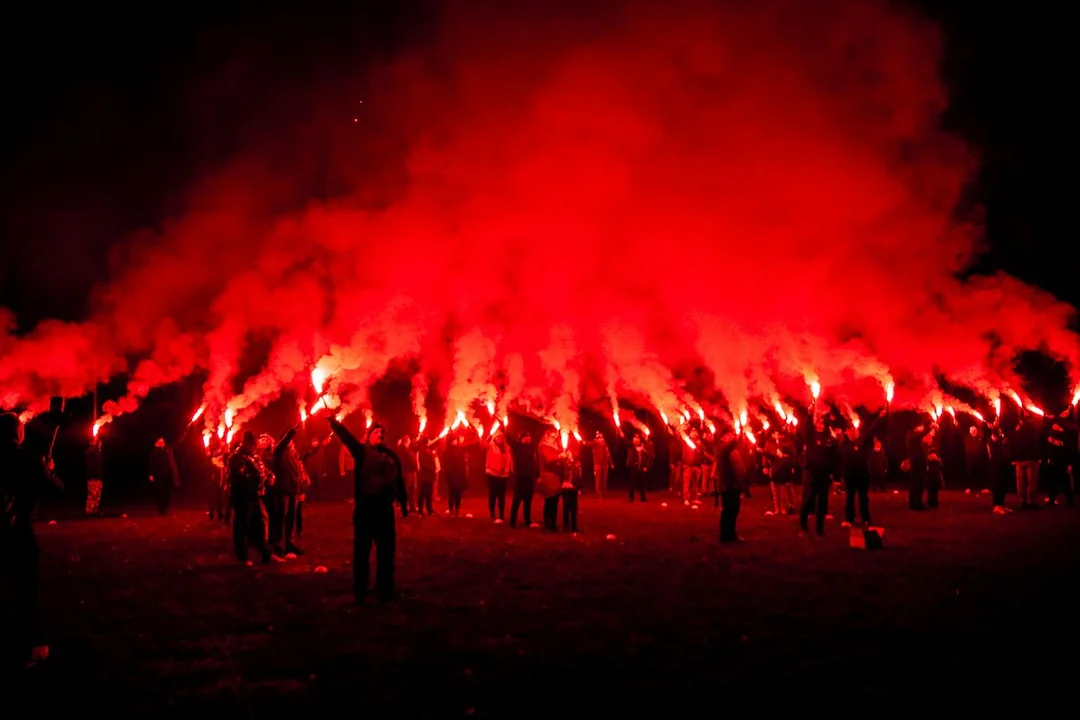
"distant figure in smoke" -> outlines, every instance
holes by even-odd
[[[402,469],[410,511],[416,511],[418,499],[418,456],[412,445],[411,437],[405,435],[398,442],[398,455],[402,465]]]
[[[650,454],[640,434],[635,434],[627,454],[626,464],[628,472],[629,488],[629,502],[634,502],[635,491],[639,493],[641,502],[647,502],[646,493],[647,477],[651,461]]]
[[[1045,474],[1048,486],[1047,502],[1052,505],[1057,504],[1057,496],[1063,492],[1068,506],[1072,507],[1074,503],[1073,471],[1078,444],[1076,427],[1066,420],[1068,413],[1062,413],[1061,417],[1050,420],[1047,439],[1048,451]]]
[[[986,487],[988,457],[986,440],[978,427],[972,424],[963,439],[965,462],[965,474],[967,486],[972,489],[981,489]]]
[[[373,543],[376,551],[376,594],[379,600],[385,602],[395,598],[395,574],[396,532],[393,503],[397,500],[403,518],[408,516],[408,501],[400,458],[385,445],[385,428],[379,423],[372,424],[365,443],[361,443],[340,421],[333,419],[329,423],[355,460],[354,557],[354,576],[353,591],[356,602],[363,602],[367,596],[370,579],[370,557]]]
[[[1025,417],[1021,419],[1014,432],[1011,443],[1013,464],[1015,468],[1017,488],[1022,510],[1039,510],[1036,495],[1039,483],[1040,462],[1043,454],[1041,445],[1042,431],[1036,422]]]
[[[927,465],[925,438],[931,431],[930,427],[924,424],[920,424],[906,433],[906,444],[908,455],[906,462],[908,472],[910,477],[909,488],[909,509],[915,511],[922,511],[926,509],[923,498],[926,487],[928,470]]]
[[[746,465],[738,447],[738,437],[731,427],[726,427],[716,442],[715,453],[715,461],[716,485],[718,489],[721,507],[719,538],[722,543],[735,542],[739,540],[736,527],[737,519],[741,509],[742,495],[749,476]]]
[[[507,487],[513,470],[513,457],[507,445],[503,434],[499,433],[492,438],[488,445],[485,457],[485,468],[488,491],[488,503],[490,519],[496,524],[502,524],[504,520]],[[499,514],[496,518],[496,508]]]
[[[349,481],[353,478],[355,471],[355,461],[343,443],[340,447],[338,457],[338,469],[339,485],[337,491],[346,497],[352,498],[353,484]],[[339,497],[336,492],[335,497]]]
[[[692,429],[689,436],[694,447],[684,444],[682,459],[683,473],[682,482],[682,495],[685,506],[699,501],[702,490],[702,467],[704,463],[704,455],[698,430]]]
[[[538,450],[532,443],[531,435],[526,431],[521,434],[520,438],[516,441],[511,438],[507,438],[513,458],[513,472],[514,482],[510,524],[511,528],[516,528],[519,508],[523,509],[523,518],[525,526],[534,528],[539,526],[532,521],[531,509],[535,488],[540,476]]]
[[[608,482],[609,472],[613,467],[613,463],[609,448],[601,432],[597,432],[590,446],[592,456],[594,480],[594,490],[598,498],[602,500],[606,494]]]
[[[544,531],[553,532],[557,531],[559,501],[561,496],[563,470],[561,452],[557,444],[556,434],[554,430],[548,430],[544,435],[539,448],[539,476],[538,485],[540,492],[544,499],[543,511]]]
[[[926,447],[926,466],[927,470],[926,481],[926,494],[927,498],[926,505],[927,509],[937,509],[940,490],[944,487],[944,464],[942,459],[941,438],[940,428],[936,423],[924,440]]]
[[[812,511],[816,515],[816,534],[823,537],[825,520],[828,510],[828,498],[832,480],[831,473],[836,463],[836,441],[827,429],[824,417],[818,416],[808,425],[804,451],[804,467],[805,473],[802,505],[800,513],[800,528],[804,534],[809,534],[808,520]]]
[[[15,631],[14,645],[30,667],[49,659],[49,648],[45,643],[38,613],[40,552],[32,522],[32,517],[41,493],[49,486],[62,490],[64,485],[53,475],[53,461],[31,451],[24,444],[24,429],[17,415],[6,413],[0,416],[0,571],[10,579],[14,597]]]
[[[300,460],[307,475],[307,488],[297,494],[295,531],[297,537],[302,538],[304,531],[304,509],[308,499],[316,495],[321,484],[320,480],[325,476],[325,454],[323,450],[332,437],[332,433],[321,441],[312,441],[310,448],[299,456]]]
[[[417,461],[418,471],[417,482],[418,494],[416,505],[418,511],[421,515],[434,516],[433,500],[434,489],[437,482],[439,467],[439,460],[430,442],[422,435],[417,442]]]
[[[560,485],[560,493],[563,509],[562,531],[576,534],[578,530],[578,503],[582,473],[580,462],[571,450],[567,449],[559,456],[562,467],[562,481]]]
[[[229,481],[232,505],[234,510],[233,536],[234,548],[238,560],[248,565],[252,564],[247,557],[249,544],[254,546],[259,553],[263,563],[282,560],[272,554],[268,542],[268,517],[263,500],[267,492],[270,474],[261,457],[256,436],[248,430],[243,435],[241,443],[228,459]]]
[[[150,473],[149,480],[153,485],[159,515],[164,517],[168,515],[174,488],[179,487],[180,479],[173,448],[160,436],[156,441],[150,457],[149,466]]]
[[[298,556],[303,555],[303,550],[293,542],[293,538],[296,528],[299,499],[310,487],[311,482],[302,459],[293,442],[299,426],[295,426],[282,435],[274,448],[272,470],[275,476],[275,483],[272,489],[274,513],[270,517],[269,541],[273,552],[280,557],[289,555]]]
[[[457,434],[449,445],[444,449],[443,466],[448,488],[448,508],[447,513],[453,517],[459,517],[463,495],[467,489],[468,485],[469,466],[468,459],[468,448],[462,435]]]
[[[794,515],[796,507],[794,488],[796,465],[796,449],[793,441],[789,435],[775,430],[765,447],[765,456],[768,460],[769,476],[773,502],[773,509],[766,515]]]
[[[675,431],[673,427],[669,426],[672,432],[669,442],[669,470],[668,489],[679,492],[682,482],[682,461],[684,444]]]
[[[87,483],[87,495],[85,509],[86,515],[99,515],[104,472],[101,438],[95,437],[87,449],[85,459]]]
[[[228,485],[228,475],[226,471],[226,465],[228,449],[223,441],[215,436],[211,440],[208,450],[209,454],[209,471],[210,477],[208,491],[208,516],[211,521],[218,519],[228,525],[230,521],[232,509]]]
[[[845,514],[844,527],[850,527],[855,524],[856,510],[856,501],[858,505],[859,518],[864,526],[871,523],[869,503],[870,476],[869,472],[870,458],[870,445],[874,440],[874,434],[880,421],[885,416],[884,411],[872,422],[863,422],[859,428],[849,427],[841,447],[842,471],[845,487]]]
[[[1006,437],[996,422],[990,429],[986,441],[988,456],[988,469],[994,514],[1005,515],[1012,513],[1012,509],[1006,506],[1006,500],[1008,481],[1012,473],[1007,455]]]
[[[868,458],[868,469],[870,477],[870,483],[872,488],[879,491],[884,491],[886,488],[886,478],[888,473],[889,463],[887,455],[880,439],[874,437],[873,446]]]

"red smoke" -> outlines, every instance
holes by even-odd
[[[1078,340],[1066,327],[1074,310],[1008,276],[955,279],[975,255],[980,227],[955,220],[954,211],[975,167],[971,151],[936,128],[948,100],[938,72],[942,40],[937,28],[884,2],[790,3],[580,3],[588,9],[458,11],[442,19],[439,40],[372,74],[362,106],[330,121],[364,134],[360,150],[333,154],[341,175],[355,179],[352,193],[320,202],[256,146],[191,192],[187,214],[131,241],[91,320],[81,326],[43,325],[26,338],[0,338],[0,405],[45,408],[49,394],[81,395],[98,379],[131,370],[131,397],[108,412],[128,411],[154,386],[207,370],[205,422],[215,430],[227,405],[241,424],[283,391],[308,392],[313,363],[331,373],[331,390],[349,411],[367,405],[367,387],[399,361],[420,364],[412,400],[418,416],[429,391],[446,398],[450,422],[459,409],[487,425],[512,405],[574,429],[583,402],[609,413],[622,397],[676,416],[699,401],[722,401],[737,415],[750,404],[805,396],[813,380],[841,403],[882,405],[887,383],[896,381],[894,405],[934,404],[937,371],[986,394],[1009,384],[1011,358],[1019,349],[1040,348],[1077,366]],[[701,365],[712,372],[719,395],[693,400],[676,376]],[[272,341],[264,368],[250,377],[235,377],[249,342]],[[407,147],[404,187],[392,150]],[[344,131],[319,125],[313,136]]]

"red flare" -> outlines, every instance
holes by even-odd
[[[421,416],[419,420],[419,431],[418,429],[419,434],[423,434],[425,430],[427,422],[427,416]]]
[[[613,419],[615,427],[617,428],[621,427],[620,415],[618,410],[613,411]]]
[[[203,441],[203,446],[208,449],[210,444],[211,436],[210,432],[205,432],[202,437]]]
[[[885,392],[886,402],[890,403],[893,401],[895,389],[895,385],[893,381],[888,381],[885,385]]]
[[[749,428],[746,428],[743,433],[746,439],[752,444],[756,444],[757,441],[755,436]]]
[[[317,367],[311,371],[311,381],[316,393],[321,394],[329,375],[324,369]]]
[[[204,413],[206,409],[206,405],[204,404],[195,412],[191,418],[190,422],[193,423],[197,421]]]
[[[1041,417],[1045,417],[1045,414],[1043,410],[1033,404],[1029,404],[1025,408],[1030,412]]]
[[[682,438],[687,446],[691,449],[696,449],[696,446],[689,436],[685,434],[682,434]]]
[[[569,436],[568,432],[561,432],[561,442],[563,450],[565,450],[568,448]]]

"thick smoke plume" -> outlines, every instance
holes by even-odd
[[[216,429],[228,407],[241,424],[285,391],[310,398],[311,367],[325,371],[343,412],[367,408],[369,386],[395,366],[418,374],[410,402],[421,417],[431,390],[445,400],[448,423],[461,411],[469,424],[487,424],[514,408],[575,429],[582,404],[612,414],[621,399],[674,418],[704,408],[717,416],[806,399],[813,382],[843,407],[883,404],[885,386],[895,383],[895,404],[929,408],[941,397],[936,378],[944,376],[988,396],[1018,385],[1009,372],[1017,350],[1041,349],[1077,367],[1078,339],[1066,328],[1074,310],[1008,276],[958,279],[977,252],[981,229],[955,213],[976,164],[972,151],[937,128],[948,100],[938,71],[942,41],[938,28],[886,2],[754,3],[550,3],[539,9],[476,10],[458,2],[440,19],[438,41],[408,52],[365,79],[369,91],[355,119],[315,108],[310,153],[331,124],[364,133],[363,147],[406,148],[405,154],[333,152],[333,163],[355,186],[328,200],[264,154],[259,143],[191,191],[186,214],[134,239],[86,324],[45,323],[25,337],[0,336],[0,405],[42,411],[50,395],[81,395],[97,381],[129,371],[131,393],[107,412],[130,412],[152,387],[205,371],[206,427]],[[690,395],[679,378],[703,366],[713,385]],[[254,369],[244,364],[259,345],[264,351]]]

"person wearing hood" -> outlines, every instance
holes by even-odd
[[[353,591],[358,604],[366,599],[370,581],[370,557],[373,544],[376,552],[376,595],[381,602],[391,601],[396,595],[395,580],[396,531],[393,505],[395,501],[399,504],[403,519],[408,516],[408,498],[402,471],[402,464],[396,453],[385,445],[385,427],[378,423],[373,424],[368,433],[366,442],[360,442],[338,419],[331,419],[330,424],[355,461],[354,495],[355,501],[353,521],[354,530]]]
[[[149,481],[153,485],[159,516],[167,516],[169,512],[173,490],[180,485],[180,478],[173,450],[163,437],[159,437],[156,441],[149,460]]]
[[[245,431],[239,445],[229,458],[228,469],[231,500],[234,512],[233,529],[234,550],[239,561],[247,565],[252,565],[248,558],[248,545],[254,545],[259,553],[263,563],[282,560],[271,552],[268,542],[268,515],[263,501],[268,489],[271,473],[264,463],[258,447],[258,441],[253,432]]]
[[[38,599],[40,564],[40,552],[31,520],[40,496],[45,489],[51,486],[63,490],[63,485],[53,473],[53,462],[25,446],[23,425],[17,415],[6,413],[0,416],[0,571],[10,578],[14,599],[16,642],[20,652],[27,653],[29,667],[48,660],[49,648],[45,643],[38,613]]]

